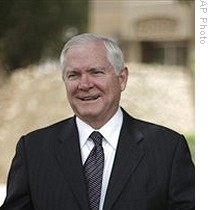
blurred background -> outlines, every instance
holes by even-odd
[[[185,135],[189,144],[192,155],[194,160],[194,48],[194,21],[195,15],[194,0],[167,0],[163,1],[155,0],[139,1],[125,0],[67,0],[30,0],[26,1],[16,0],[0,0],[0,120],[0,204],[2,203],[5,192],[5,185],[9,168],[15,152],[15,146],[21,135],[25,134],[35,129],[43,127],[73,115],[66,99],[65,90],[61,77],[60,67],[58,60],[60,52],[64,44],[70,37],[83,32],[93,32],[110,36],[118,42],[124,52],[127,65],[130,72],[127,89],[123,92],[121,105],[130,113],[139,118],[169,127]]]

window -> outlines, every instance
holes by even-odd
[[[142,62],[145,63],[154,63],[166,65],[181,65],[186,66],[187,64],[187,42],[143,42],[141,43],[142,49]]]

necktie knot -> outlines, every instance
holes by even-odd
[[[97,146],[101,146],[102,145],[102,141],[103,137],[100,132],[96,131],[95,131],[91,133],[90,137],[93,141],[96,147]]]

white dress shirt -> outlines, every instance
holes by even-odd
[[[123,120],[123,114],[121,109],[119,108],[117,112],[115,114],[104,126],[97,130],[98,131],[102,134],[104,138],[102,143],[104,151],[105,160],[104,163],[104,167],[102,185],[101,195],[100,206],[99,210],[102,210],[106,193],[111,172],[114,160],[118,142]],[[94,146],[94,144],[92,141],[88,141],[88,139],[91,133],[96,130],[81,120],[77,117],[76,116],[76,121],[78,129],[79,135],[81,153],[82,159],[82,163],[84,164],[86,160]]]

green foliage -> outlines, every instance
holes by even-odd
[[[71,31],[70,35],[86,31],[87,27],[88,13],[88,0],[0,0],[0,23],[1,27],[0,32],[0,64],[9,70],[13,70],[17,68],[26,66],[30,64],[38,61],[44,56],[57,56],[58,51],[65,40],[65,33]]]
[[[195,134],[193,133],[188,133],[190,134],[186,134],[185,136],[189,146],[192,156],[193,160],[195,160]]]

